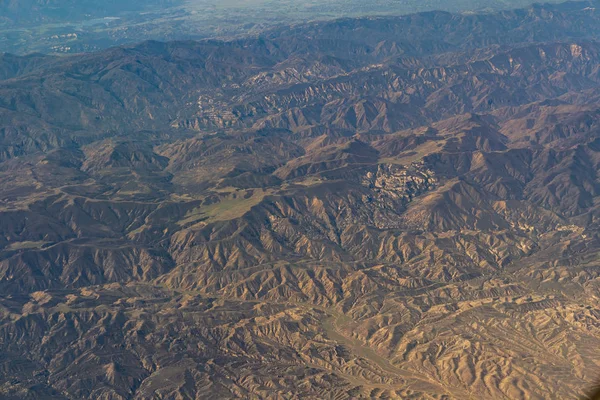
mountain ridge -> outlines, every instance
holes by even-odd
[[[443,13],[313,23],[273,29],[261,36],[227,41],[146,42],[86,55],[0,57],[0,396],[11,399],[46,398],[166,399],[179,398],[392,398],[425,399],[480,398],[574,398],[584,396],[600,375],[596,349],[600,343],[598,242],[600,141],[600,40],[591,1],[472,16]]]

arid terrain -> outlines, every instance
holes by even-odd
[[[217,40],[144,43],[73,56],[0,55],[0,399],[579,399],[600,382],[600,1],[596,0],[464,16],[442,12],[315,22],[271,29],[258,36],[226,41]]]

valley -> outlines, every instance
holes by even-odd
[[[231,398],[512,399],[585,398],[600,379],[600,230],[600,14],[600,2],[593,0],[469,14],[437,12],[327,20],[272,27],[256,35],[204,40],[146,41],[77,55],[0,55],[0,397],[8,399],[178,399]]]

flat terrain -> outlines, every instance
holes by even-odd
[[[455,0],[451,1],[433,0],[425,1],[407,0],[403,1],[377,0],[367,2],[355,0],[302,1],[278,0],[217,1],[213,0],[109,0],[102,2],[87,0],[55,0],[47,2],[36,0],[5,0],[0,5],[0,52],[27,54],[35,52],[63,54],[95,51],[117,45],[134,43],[149,39],[165,41],[171,40],[201,39],[218,37],[225,38],[258,33],[276,26],[315,20],[325,20],[372,15],[401,15],[418,12],[440,10],[455,12],[480,12],[528,6],[531,0]]]

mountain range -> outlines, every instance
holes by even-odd
[[[489,13],[459,14],[438,11],[394,17],[349,18],[276,27],[256,35],[227,40],[146,42],[71,56],[3,54],[0,58],[0,397],[8,399],[194,399],[216,398],[285,399],[363,398],[442,399],[567,399],[584,397],[600,379],[600,229],[600,1],[592,0]]]
[[[10,52],[23,55],[35,52],[59,54],[89,52],[119,45],[135,43],[145,40],[157,40],[164,41],[215,38],[229,39],[245,35],[255,35],[267,29],[288,24],[344,18],[379,15],[398,15],[437,10],[452,12],[480,13],[528,6],[532,0],[430,0],[425,2],[417,0],[372,0],[366,3],[360,0],[329,0],[322,2],[312,1],[300,2],[292,0],[256,0],[234,1],[200,0],[106,0],[101,2],[89,0],[0,0],[0,52]],[[547,0],[555,3],[561,0]]]

